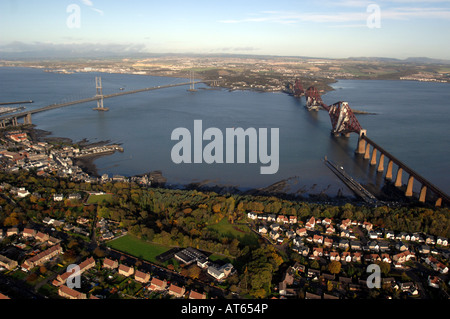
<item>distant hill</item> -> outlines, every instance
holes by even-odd
[[[425,57],[410,57],[402,60],[402,59],[391,58],[383,57],[351,57],[346,60],[365,61],[371,61],[388,62],[407,63],[428,64],[450,64],[450,60],[444,59],[437,59]]]

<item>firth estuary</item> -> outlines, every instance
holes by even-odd
[[[262,93],[251,91],[231,91],[199,84],[196,92],[189,92],[187,87],[176,87],[122,96],[104,101],[109,112],[95,112],[96,102],[80,104],[35,114],[32,121],[36,128],[51,132],[52,136],[69,138],[75,142],[85,139],[92,143],[103,141],[120,144],[125,151],[98,158],[95,162],[98,174],[133,176],[157,170],[162,172],[169,186],[194,184],[247,190],[256,189],[275,190],[305,196],[323,194],[333,197],[339,194],[352,196],[351,192],[323,163],[325,155],[377,196],[383,192],[384,178],[360,156],[355,155],[358,136],[352,133],[349,138],[332,136],[329,116],[326,111],[310,112],[305,108],[305,100],[282,93]],[[334,90],[321,96],[327,105],[346,100],[352,109],[371,114],[355,114],[369,137],[446,193],[450,192],[449,151],[450,90],[447,83],[429,83],[409,81],[361,80],[340,80],[332,85]],[[25,107],[31,109],[95,96],[95,76],[102,76],[104,94],[186,82],[187,79],[124,74],[86,73],[62,74],[47,72],[41,69],[0,67],[1,101],[34,100]],[[185,128],[193,133],[195,120],[201,120],[204,128],[215,128],[224,132],[229,128],[279,129],[279,170],[274,174],[260,174],[261,164],[248,161],[241,163],[174,163],[170,155],[176,142],[170,138],[175,128]],[[416,185],[414,192],[420,191]]]

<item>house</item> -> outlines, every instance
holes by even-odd
[[[289,230],[289,231],[286,232],[286,234],[287,238],[291,239],[295,237],[295,235],[296,235],[294,231]]]
[[[322,225],[330,225],[332,221],[330,218],[326,218],[322,221]]]
[[[342,252],[341,257],[341,261],[350,262],[352,262],[352,257],[350,252]]]
[[[406,292],[417,291],[417,288],[416,288],[414,283],[412,282],[404,282],[406,283],[401,283],[399,284],[399,288],[404,292]]]
[[[349,238],[350,236],[350,231],[347,229],[342,229],[340,232],[340,236],[343,237]]]
[[[7,229],[7,233],[6,231],[7,237],[9,237],[15,235],[19,235],[19,231],[17,227],[14,227]]]
[[[353,253],[352,257],[352,261],[355,262],[361,262],[361,258],[362,254],[360,252],[356,252],[354,253]]]
[[[303,273],[305,272],[306,267],[298,262],[296,262],[293,267],[291,268],[295,271]]]
[[[303,256],[307,257],[310,251],[310,248],[307,246],[302,245],[298,247],[298,253]]]
[[[266,226],[259,226],[259,230],[258,228],[259,233],[263,234],[267,234],[268,230]]]
[[[267,216],[267,220],[268,222],[272,222],[276,221],[276,215],[274,214],[268,214]]]
[[[149,282],[150,278],[150,274],[137,270],[136,269],[135,276],[135,280],[138,282],[145,284]]]
[[[413,233],[410,238],[411,241],[418,242],[420,238],[420,235],[417,233]]]
[[[7,269],[7,270],[11,270],[17,267],[18,265],[17,261],[13,260],[10,259],[5,256],[1,255],[0,256],[0,267],[3,267]]]
[[[388,239],[395,239],[395,233],[393,231],[387,230],[385,232],[385,238]]]
[[[389,255],[390,254],[381,254],[381,261],[387,263],[391,263],[392,261]]]
[[[439,289],[440,287],[440,281],[441,281],[439,277],[435,276],[428,276],[428,284],[430,287],[437,288]]]
[[[280,229],[280,225],[276,223],[275,224],[271,224],[270,226],[271,230],[276,231],[278,231]]]
[[[71,299],[87,299],[87,298],[86,294],[79,292],[65,285],[63,285],[59,287],[58,291],[58,295],[64,298]]]
[[[316,223],[316,221],[313,215],[306,223],[305,228],[308,230],[314,230],[315,225]]]
[[[437,237],[436,243],[437,245],[446,246],[448,245],[448,241],[447,238],[439,237]]]
[[[342,229],[346,229],[351,226],[352,222],[350,219],[344,219],[346,220],[342,220],[340,226],[341,231]]]
[[[19,189],[17,192],[17,196],[20,198],[24,198],[28,196],[29,195],[31,194],[26,190],[24,189]]]
[[[148,288],[149,290],[154,291],[161,291],[165,289],[166,289],[167,285],[167,281],[164,279],[165,280],[161,280],[155,277],[153,277]]]
[[[78,268],[73,268],[69,271],[66,272],[62,274],[58,274],[55,280],[53,281],[53,285],[58,287],[59,286],[66,284],[67,281],[70,277],[79,276],[86,271],[94,267],[95,266],[95,262],[94,258],[90,257],[78,265],[77,264]]]
[[[324,256],[323,255],[323,248],[315,247],[313,247],[313,256],[318,257]]]
[[[43,265],[46,262],[63,252],[62,248],[59,244],[57,245],[52,247],[24,261],[21,266],[24,271],[27,271],[37,266]]]
[[[366,222],[367,221],[363,222],[363,223],[362,227],[366,229],[367,231],[371,231],[373,227],[373,226],[370,222]]]
[[[277,218],[277,223],[284,224],[285,224],[289,223],[289,219],[285,216],[283,215],[279,215]]]
[[[118,268],[118,265],[119,267],[118,261],[107,258],[105,258],[103,262],[103,268],[114,269]]]
[[[313,242],[317,244],[322,244],[323,242],[323,236],[315,235],[313,237]]]
[[[300,237],[307,236],[307,232],[306,228],[300,228],[296,230],[297,235],[302,236]]]
[[[431,236],[426,236],[425,241],[426,244],[431,245],[435,245],[436,243],[434,236],[429,235]]]
[[[298,223],[297,222],[297,217],[295,216],[289,216],[289,223],[292,224]]]
[[[401,264],[405,262],[411,260],[409,259],[415,258],[415,254],[407,250],[408,251],[404,251],[401,253],[394,255],[392,259],[396,264]]]
[[[43,233],[39,231],[36,235],[35,237],[36,239],[37,240],[41,242],[47,242],[50,236],[47,234]]]
[[[327,237],[327,238],[324,239],[324,247],[331,248],[333,244],[333,239]]]
[[[341,260],[340,256],[338,252],[330,252],[330,260],[333,261],[339,261]]]
[[[53,196],[53,200],[56,202],[60,202],[64,200],[64,198],[63,194],[54,194]]]
[[[210,265],[207,270],[207,273],[212,276],[217,280],[222,280],[227,278],[231,273],[233,269],[233,265],[229,263],[226,264],[222,266],[220,266],[213,264]]]
[[[395,247],[396,249],[400,251],[404,251],[408,250],[408,246],[401,241],[397,243]]]
[[[339,248],[342,249],[347,249],[349,246],[349,241],[345,239],[341,239],[339,243]]]
[[[368,232],[368,235],[370,239],[378,239],[378,233],[374,231],[373,232],[372,230]]]
[[[430,247],[427,245],[421,245],[419,248],[419,253],[424,254],[429,254],[430,252]]]
[[[206,293],[201,294],[193,290],[191,290],[189,294],[189,299],[200,300],[206,299]]]
[[[389,244],[386,242],[378,242],[379,251],[384,252],[391,250],[389,248]]]
[[[373,241],[369,242],[368,246],[370,250],[375,251],[379,251],[379,246],[377,241]]]
[[[377,254],[368,254],[364,256],[364,261],[367,263],[372,263],[377,261],[381,261],[381,257]]]
[[[351,241],[350,244],[350,248],[353,250],[359,250],[363,249],[361,247],[361,242],[357,241]]]
[[[307,277],[315,279],[319,279],[318,278],[320,275],[320,271],[318,270],[313,269],[309,268],[307,272]]]
[[[121,275],[128,277],[134,274],[134,268],[132,267],[127,266],[123,264],[122,264],[119,266],[118,273]]]
[[[272,238],[273,240],[277,240],[279,237],[280,236],[279,233],[273,230],[272,231],[271,230],[269,234],[270,238]]]
[[[326,229],[326,234],[334,234],[336,230],[335,229],[332,225],[329,225]]]
[[[249,212],[247,215],[248,218],[254,220],[255,220],[259,217],[258,216],[256,212]]]

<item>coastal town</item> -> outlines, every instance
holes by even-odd
[[[0,186],[0,212],[4,213],[0,230],[0,297],[5,298],[128,299],[238,299],[259,296],[281,299],[344,299],[367,298],[399,299],[408,298],[428,298],[448,299],[450,248],[447,237],[432,235],[422,231],[396,231],[375,224],[363,215],[351,218],[348,203],[338,217],[326,217],[330,208],[323,208],[320,214],[304,214],[301,210],[283,210],[291,214],[276,214],[275,203],[266,205],[266,209],[239,209],[239,205],[227,209],[221,203],[197,204],[205,219],[215,218],[212,224],[203,230],[191,229],[190,241],[176,234],[194,211],[183,204],[176,215],[158,215],[161,205],[139,213],[145,220],[152,219],[151,214],[165,218],[143,224],[135,221],[135,217],[121,217],[114,213],[117,205],[130,208],[130,201],[145,207],[147,190],[156,190],[148,176],[129,178],[118,176],[92,177],[73,163],[79,157],[120,150],[118,145],[83,148],[33,140],[25,129],[3,132],[1,152],[2,174],[12,181],[4,180]],[[252,244],[262,256],[269,255],[275,267],[269,281],[254,290],[247,289],[249,266],[242,266],[242,259],[253,255],[244,242],[253,237]],[[209,232],[214,225],[224,225],[237,234],[235,240],[220,238],[217,244],[205,243],[196,247],[189,244],[193,238]],[[370,273],[367,269],[372,265],[379,265],[381,286],[370,289]],[[124,197],[123,190],[129,188],[143,193],[137,197]],[[146,245],[142,253],[133,252],[133,244]],[[179,196],[177,190],[162,197]],[[144,253],[154,250],[151,257],[141,257]],[[117,245],[121,241],[127,242],[125,248]],[[255,277],[251,282],[255,287],[259,285]],[[159,235],[153,232],[158,229],[164,229]],[[230,201],[230,197],[220,200]]]

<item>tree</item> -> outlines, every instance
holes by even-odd
[[[338,274],[340,272],[341,268],[341,263],[338,261],[332,261],[328,266],[328,270],[333,274]]]

